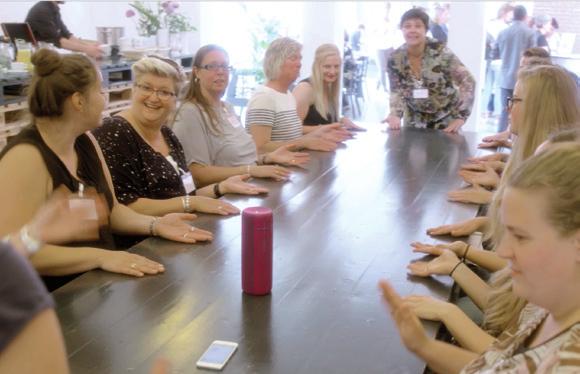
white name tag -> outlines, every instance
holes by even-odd
[[[235,114],[233,114],[227,117],[228,122],[232,125],[232,127],[236,128],[241,126],[241,123],[238,118]]]
[[[186,172],[188,173],[183,174],[180,176],[182,181],[182,183],[187,194],[188,194],[195,190],[196,189],[195,185],[191,172]]]
[[[95,202],[94,200],[86,198],[73,198],[69,200],[69,208],[72,210],[81,210],[85,212],[83,218],[87,220],[97,220],[98,218]]]
[[[426,99],[430,96],[429,95],[428,89],[422,88],[420,89],[414,89],[413,92],[413,98],[418,99]]]

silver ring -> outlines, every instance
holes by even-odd
[[[194,228],[193,226],[189,228],[190,233],[191,232],[195,231],[195,226]]]

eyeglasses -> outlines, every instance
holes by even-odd
[[[510,110],[513,108],[514,104],[518,102],[522,102],[523,100],[524,99],[513,97],[508,97],[507,100],[507,109]]]
[[[200,67],[203,69],[215,72],[219,70],[228,71],[228,72],[233,70],[234,69],[233,66],[229,65],[221,64],[207,64]]]
[[[135,85],[141,92],[143,96],[148,97],[155,93],[160,100],[168,100],[176,96],[176,94],[172,92],[164,90],[158,90],[151,87],[147,85],[135,84]]]

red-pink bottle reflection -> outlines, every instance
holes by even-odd
[[[272,210],[264,207],[250,207],[243,210],[242,215],[242,288],[245,293],[253,295],[265,295],[271,293],[272,283],[272,277],[273,217]]]

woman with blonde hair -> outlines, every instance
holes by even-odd
[[[429,366],[437,372],[464,373],[497,372],[513,373],[530,372],[577,372],[580,367],[580,305],[580,218],[580,180],[578,170],[580,163],[580,145],[576,143],[557,145],[527,160],[510,175],[503,190],[500,217],[504,231],[497,249],[499,255],[507,261],[512,281],[511,289],[516,296],[528,302],[519,315],[516,322],[507,329],[480,355],[427,337],[416,314],[386,281],[380,281],[384,296],[404,343],[408,349],[426,361]]]
[[[313,129],[302,126],[302,122],[297,112],[296,100],[289,91],[290,87],[300,74],[302,55],[302,45],[293,39],[286,37],[275,39],[269,46],[264,57],[264,72],[267,82],[255,90],[248,104],[245,127],[252,137],[260,153],[272,151],[282,146],[291,145],[306,149],[322,151],[332,151],[337,148],[337,144],[349,138],[350,134],[342,128],[341,124],[334,124]]]
[[[549,134],[562,130],[574,128],[580,120],[580,98],[578,87],[565,69],[555,65],[536,65],[524,68],[520,70],[513,97],[508,99],[508,108],[511,118],[510,130],[516,137],[513,148],[504,172],[509,174],[511,168],[531,156],[540,144],[547,139]],[[449,200],[467,203],[486,204],[491,202],[492,193],[476,183],[477,178],[483,176],[476,171],[462,175],[469,184],[473,180],[473,186],[463,189],[449,192]],[[428,230],[430,234],[439,235],[446,234],[459,229],[458,225],[449,225]],[[464,223],[469,226],[470,232],[459,230],[465,235],[482,228],[483,223],[476,227],[468,222]],[[488,168],[483,173],[490,175],[493,171]]]
[[[231,104],[221,100],[229,83],[230,71],[229,56],[222,47],[215,45],[207,45],[200,48],[194,56],[192,77],[182,104],[178,110],[172,127],[184,150],[187,164],[197,185],[202,186],[223,181],[226,178],[237,175],[247,175],[260,178],[272,178],[280,181],[288,178],[290,170],[277,165],[300,166],[308,162],[310,156],[306,153],[292,151],[293,145],[287,145],[279,148],[275,151],[258,155],[256,146],[251,137],[244,129]]]
[[[197,188],[189,171],[182,146],[173,132],[166,124],[175,111],[177,96],[182,82],[180,73],[172,64],[159,58],[145,57],[132,65],[134,84],[131,106],[126,110],[106,119],[101,127],[93,131],[102,149],[111,173],[116,193],[120,201],[140,213],[158,215],[174,212],[190,213],[195,211],[225,215],[239,213],[238,209],[229,203],[216,199],[227,193],[235,193],[255,195],[267,191],[262,188],[246,183],[247,175],[234,176],[202,188]],[[191,233],[191,237],[202,239],[203,229]]]
[[[342,65],[341,57],[339,49],[333,44],[323,44],[316,49],[315,56],[312,66],[312,73],[310,77],[303,80],[295,87],[292,93],[296,99],[298,115],[303,122],[303,126],[312,126],[325,125],[339,122],[344,125],[347,129],[359,130],[363,129],[353,123],[349,118],[340,116],[340,89]]]
[[[463,230],[462,234],[467,236],[469,229],[474,230],[488,227],[487,237],[495,244],[502,238],[503,232],[499,215],[505,184],[516,167],[534,154],[537,148],[553,133],[564,130],[578,130],[580,123],[580,96],[576,86],[565,70],[555,66],[536,66],[521,71],[515,89],[515,93],[511,107],[512,123],[512,130],[517,137],[513,151],[492,203],[489,216],[484,218],[480,217],[460,224],[439,227],[430,231],[434,234]],[[484,312],[484,328],[493,335],[505,329],[525,304],[510,293],[510,282],[503,269],[507,263],[494,252],[471,247],[462,242],[432,246],[413,242],[414,251],[439,256],[430,262],[417,261],[409,265],[410,270],[414,275],[425,276],[436,274],[451,275],[454,279]],[[489,345],[491,338],[471,332],[471,338],[466,337],[466,326],[474,327],[465,316],[459,318],[460,312],[455,306],[444,305],[430,298],[418,297],[411,297],[411,301],[419,314],[429,319],[443,319],[454,335],[471,349],[477,352]],[[498,271],[487,285],[466,266],[457,263],[458,258],[467,259],[493,272]],[[538,103],[542,96],[542,92],[546,93],[544,108]],[[449,313],[450,308],[457,313]]]
[[[112,234],[161,236],[168,239],[187,243],[211,239],[211,234],[202,230],[196,230],[196,236],[191,235],[193,227],[188,223],[196,217],[189,214],[146,215],[137,213],[118,202],[113,189],[107,167],[97,143],[88,132],[100,125],[105,102],[102,91],[102,81],[96,68],[88,58],[79,54],[61,55],[51,50],[41,49],[31,58],[35,68],[28,94],[28,105],[34,121],[32,126],[20,132],[4,149],[0,155],[0,180],[8,182],[0,184],[0,237],[24,225],[39,209],[55,189],[63,185],[70,191],[74,192],[90,207],[89,197],[98,195],[104,202],[106,212],[97,209],[99,204],[94,204],[90,217],[101,218],[98,238],[90,241],[73,238],[59,245],[40,245],[37,241],[27,240],[37,252],[30,259],[39,273],[43,275],[49,289],[56,289],[71,279],[71,275],[95,269],[141,277],[146,274],[156,274],[164,271],[163,265],[141,256],[123,251],[116,251]]]

